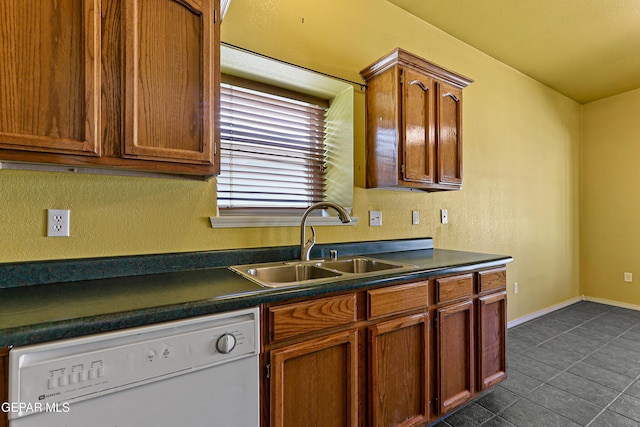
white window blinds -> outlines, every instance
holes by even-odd
[[[310,103],[224,83],[221,86],[221,108],[220,117],[221,139],[221,172],[217,179],[218,207],[225,208],[304,208],[324,199],[326,155],[325,144],[325,122],[326,106]]]

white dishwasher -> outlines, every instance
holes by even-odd
[[[257,308],[236,311],[40,344],[13,348],[9,357],[9,427],[177,427],[255,427],[259,426],[259,316]]]

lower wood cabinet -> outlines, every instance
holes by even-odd
[[[0,348],[0,405],[8,400],[8,348]],[[8,425],[7,414],[5,411],[0,411],[0,427],[4,427]]]
[[[357,365],[358,351],[356,330],[347,330],[273,350],[270,357],[271,396],[271,426],[291,427],[358,426]]]
[[[339,293],[300,301],[272,303],[263,305],[263,352],[261,357],[266,373],[262,385],[262,427],[332,426],[374,427],[423,426],[445,416],[506,378],[505,351],[506,323],[506,268],[501,267],[354,292]]]
[[[474,374],[475,370],[474,323],[474,309],[473,300],[467,300],[462,302],[444,307],[437,310],[437,397],[438,413],[442,415],[447,413],[469,400],[473,395],[475,391]]]
[[[424,426],[430,418],[429,379],[429,318],[426,312],[378,323],[369,327],[369,393],[370,421],[367,425],[374,427],[399,426]]]
[[[506,329],[507,315],[506,311],[507,295],[505,291],[483,296],[478,299],[478,391],[486,390],[506,379]]]

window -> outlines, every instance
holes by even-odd
[[[209,219],[213,228],[248,227],[299,226],[301,210],[318,200],[332,201],[350,209],[353,205],[354,177],[354,86],[334,78],[227,45],[221,45],[221,71],[224,75],[221,99],[221,173],[216,179],[218,212]],[[265,126],[263,120],[279,122],[273,111],[299,109],[313,111],[307,124],[297,123],[287,128],[303,127],[315,136],[308,136],[309,148],[299,151],[298,135],[292,136],[282,131]],[[224,108],[237,102],[253,104],[248,122],[234,111],[232,120]],[[341,223],[330,209],[320,217],[309,218],[309,225],[332,225]],[[306,172],[291,179],[296,162],[311,165]],[[295,106],[276,107],[270,104],[285,101],[278,98],[284,98]],[[286,185],[308,189],[292,191]],[[283,149],[287,154],[273,154]],[[266,157],[278,158],[275,163]],[[258,174],[266,172],[268,177]],[[318,123],[324,119],[324,126]]]
[[[218,207],[229,209],[268,208],[306,208],[312,204],[325,199],[326,181],[325,117],[328,107],[328,101],[237,78],[225,78],[221,87],[221,172],[217,180]]]

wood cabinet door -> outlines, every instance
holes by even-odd
[[[358,408],[357,361],[358,355],[356,330],[349,330],[294,344],[272,351],[270,356],[271,372],[270,399],[272,427],[323,427],[327,426],[338,427],[356,427],[358,423]]]
[[[474,348],[474,317],[473,300],[462,302],[437,309],[437,396],[439,414],[445,414],[467,401],[473,396],[475,387],[474,380],[475,355]]]
[[[378,427],[425,425],[430,417],[429,404],[429,392],[428,345],[429,341],[428,314],[422,313],[380,323],[369,327],[369,365],[370,419],[369,426]]]
[[[125,31],[125,85],[124,138],[123,157],[189,163],[214,164],[219,93],[219,21],[215,19],[219,12],[219,0],[125,0],[123,4],[123,19]]]
[[[100,43],[101,23],[100,0],[67,0],[32,2],[21,0],[1,0],[0,8],[0,148],[43,152],[88,155],[100,155],[99,127],[100,75],[101,47]]]
[[[367,137],[366,156],[366,188],[389,187],[398,185],[402,160],[399,151],[401,133],[399,127],[401,122],[400,111],[400,67],[391,67],[367,82],[368,86],[366,92],[366,133]]]
[[[462,89],[446,83],[438,83],[437,128],[437,138],[438,182],[442,184],[452,184],[460,186],[462,183]]]
[[[401,149],[403,153],[402,176],[403,180],[424,183],[433,183],[435,178],[435,133],[434,126],[435,116],[434,109],[435,87],[432,79],[420,73],[404,68],[402,72],[402,144]]]
[[[492,387],[505,379],[506,379],[506,322],[507,296],[506,292],[501,292],[480,297],[478,301],[478,390],[482,391]]]
[[[0,348],[0,404],[7,401],[8,397],[8,348]],[[4,427],[8,425],[7,414],[9,414],[5,411],[0,411],[0,427]]]

